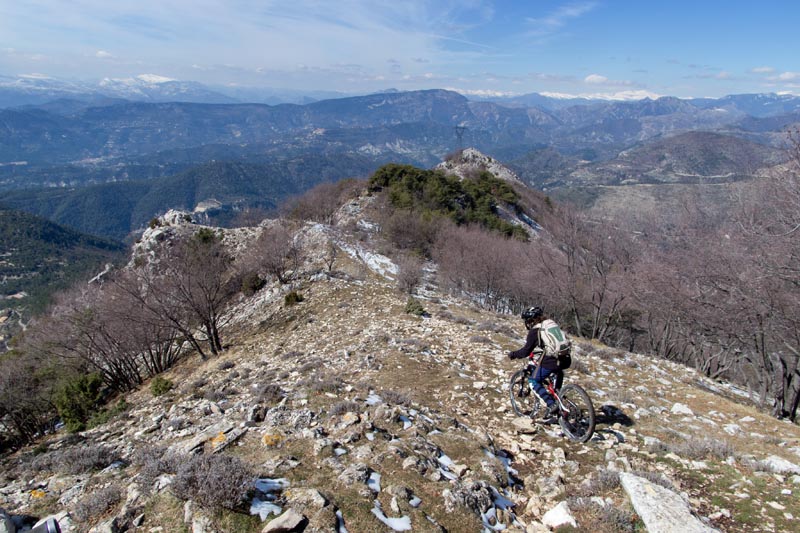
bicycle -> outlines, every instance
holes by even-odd
[[[559,405],[558,420],[560,426],[569,439],[578,442],[586,442],[592,437],[595,427],[595,412],[590,398],[583,388],[576,384],[567,384],[558,391],[555,387],[555,375],[545,377],[542,383]],[[541,357],[537,365],[531,355],[521,369],[514,373],[510,379],[509,392],[513,410],[519,416],[527,416],[533,419],[537,418],[540,408],[546,404],[535,392],[530,382],[531,376],[535,375],[541,363]]]

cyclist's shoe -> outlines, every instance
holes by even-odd
[[[547,407],[546,416],[549,417],[553,417],[558,415],[559,413],[559,407],[558,403],[554,403]]]

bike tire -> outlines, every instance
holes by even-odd
[[[519,416],[531,417],[535,417],[539,409],[539,403],[527,377],[527,373],[523,370],[519,370],[512,375],[509,384],[509,395],[513,411]]]
[[[570,384],[564,386],[559,393],[561,400],[567,411],[563,411],[559,417],[559,423],[566,436],[575,442],[586,442],[592,437],[595,427],[595,412],[590,398],[583,388],[575,384]]]

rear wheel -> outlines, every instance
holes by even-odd
[[[513,374],[510,381],[509,390],[511,404],[514,411],[518,416],[535,417],[539,409],[539,402],[532,388],[528,379],[527,374],[524,370],[520,370]]]
[[[585,442],[589,440],[593,434],[595,426],[595,415],[592,403],[588,395],[580,386],[574,384],[570,384],[563,387],[559,393],[563,405],[565,409],[559,418],[559,424],[566,435],[572,440],[579,442]]]

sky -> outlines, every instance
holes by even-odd
[[[800,94],[800,62],[795,35],[800,27],[800,2],[796,0],[759,1],[729,0],[529,0],[525,1],[447,0],[0,0],[0,75],[50,77],[89,81],[146,74],[216,85],[362,93],[393,88],[401,90],[448,88],[470,95],[514,95],[532,93],[617,97],[646,96],[717,97],[729,94],[772,92]]]

